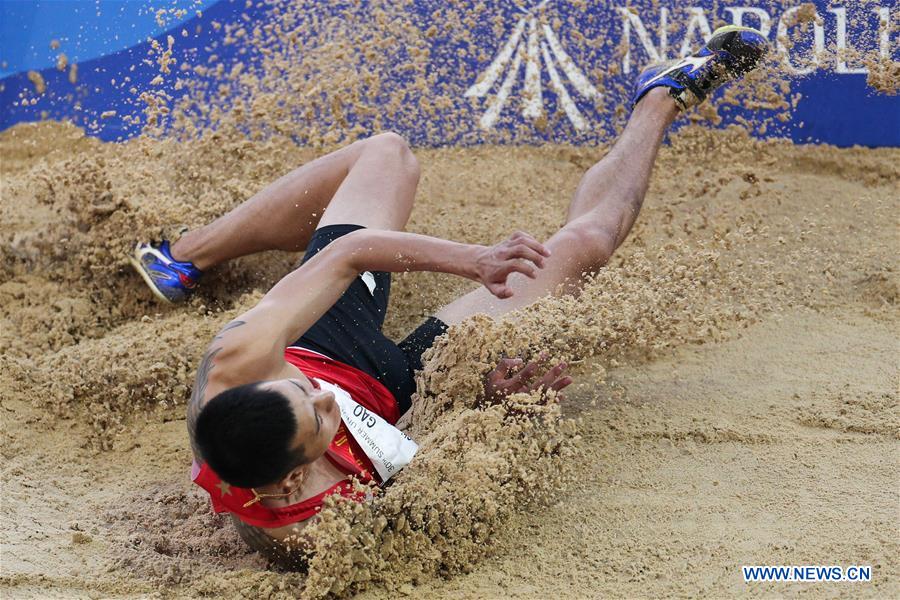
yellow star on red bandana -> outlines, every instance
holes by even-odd
[[[226,495],[231,495],[231,488],[230,484],[229,484],[224,481],[221,481],[215,486],[218,487],[223,497]]]

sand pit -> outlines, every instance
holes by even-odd
[[[690,125],[671,135],[660,156],[643,211],[627,243],[577,296],[541,301],[499,322],[479,316],[452,329],[428,355],[407,427],[423,449],[392,485],[368,504],[334,503],[313,528],[316,546],[303,572],[281,572],[247,550],[226,518],[213,516],[206,494],[189,482],[190,453],[183,418],[196,364],[213,333],[252,304],[295,263],[298,256],[272,253],[240,259],[213,271],[189,303],[175,308],[158,305],[124,258],[136,240],[170,238],[217,217],[290,169],[382,125],[376,107],[390,93],[387,109],[402,128],[440,121],[446,139],[479,146],[415,150],[423,171],[410,231],[487,244],[518,228],[544,239],[558,228],[579,178],[606,150],[595,142],[623,125],[628,91],[610,82],[615,64],[597,64],[590,77],[608,84],[595,109],[608,116],[603,135],[584,131],[568,141],[591,145],[494,145],[531,139],[541,123],[484,134],[474,130],[460,84],[435,87],[427,32],[413,23],[401,3],[379,2],[319,20],[309,3],[275,2],[269,26],[246,29],[242,21],[220,25],[225,46],[242,37],[262,61],[189,63],[172,36],[149,47],[155,78],[148,89],[133,90],[145,134],[121,144],[103,144],[68,122],[19,125],[0,134],[0,401],[4,455],[1,590],[4,597],[324,597],[361,593],[365,597],[606,597],[810,595],[898,596],[898,334],[897,209],[900,149],[840,149],[752,139],[787,120],[796,99],[776,57],[711,104],[689,114]],[[474,405],[481,376],[502,355],[540,353],[572,363],[575,382],[562,403],[521,394],[489,409]],[[470,285],[467,281],[429,274],[396,275],[386,330],[397,339]],[[741,564],[871,564],[872,582],[841,587],[744,584]],[[712,132],[734,105],[759,108],[759,120]],[[438,16],[449,24],[478,18],[487,8],[445,6]],[[871,85],[884,92],[897,88],[887,66]],[[173,101],[158,84],[175,78],[187,93]],[[808,5],[790,35],[812,27],[815,12]],[[322,35],[298,41],[295,31],[313,27]],[[397,62],[382,49],[401,46],[407,53]],[[425,91],[432,103],[402,102]]]
[[[307,575],[278,573],[244,549],[227,520],[212,515],[203,493],[188,482],[189,451],[182,417],[194,367],[209,336],[288,269],[294,257],[275,254],[244,259],[222,268],[188,305],[170,310],[156,304],[124,262],[124,253],[136,238],[166,234],[203,222],[245,198],[273,177],[316,154],[287,142],[216,138],[184,143],[139,139],[120,145],[101,145],[63,124],[19,125],[0,135],[3,187],[0,217],[3,456],[2,594],[7,597],[317,596],[325,592],[470,597],[840,594],[880,597],[898,596],[898,467],[896,210],[899,151],[803,147],[751,140],[741,131],[683,130],[663,149],[643,212],[630,241],[578,300],[546,303],[518,314],[516,327],[478,320],[449,335],[424,373],[412,426],[426,453],[372,508],[337,507],[321,527],[322,556]],[[603,150],[548,145],[541,147],[416,150],[424,171],[410,230],[482,243],[496,239],[498,221],[543,237],[556,228],[579,176]],[[470,408],[478,369],[509,347],[575,358],[576,384],[561,407],[520,399],[519,418]],[[745,564],[872,564],[873,582],[849,587],[744,585],[739,568]],[[387,330],[399,336],[468,283],[429,274],[397,276]]]

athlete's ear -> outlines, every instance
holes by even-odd
[[[283,477],[278,486],[286,492],[291,492],[299,489],[302,485],[305,479],[309,469],[309,464],[304,464],[296,467]]]

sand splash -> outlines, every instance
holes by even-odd
[[[542,301],[500,322],[477,317],[455,328],[429,353],[409,427],[422,449],[415,462],[368,505],[334,501],[312,528],[316,543],[305,574],[271,571],[259,557],[248,557],[226,519],[211,515],[207,500],[186,482],[187,441],[180,422],[170,441],[141,439],[141,426],[181,420],[197,359],[213,333],[228,319],[252,306],[297,257],[271,254],[243,259],[216,270],[189,305],[169,310],[156,305],[123,259],[135,240],[177,236],[181,228],[199,226],[242,201],[277,176],[321,153],[302,146],[329,147],[380,128],[371,101],[429,85],[424,35],[393,3],[374,3],[364,11],[314,24],[331,43],[303,47],[290,37],[295,28],[310,25],[302,4],[280,6],[274,28],[247,30],[240,23],[222,25],[225,40],[252,36],[256,47],[271,50],[260,73],[248,73],[237,63],[175,70],[177,39],[155,49],[162,77],[194,72],[195,95],[171,108],[165,96],[146,91],[148,135],[121,145],[100,144],[70,126],[48,123],[20,126],[0,136],[4,193],[0,234],[3,397],[52,432],[64,418],[77,427],[75,447],[86,446],[89,478],[102,471],[102,491],[77,519],[78,548],[102,539],[103,568],[129,573],[129,581],[96,574],[108,593],[123,594],[165,584],[191,595],[303,596],[344,595],[373,586],[400,592],[435,577],[469,571],[491,552],[516,514],[540,510],[568,493],[584,454],[577,419],[556,400],[521,394],[493,408],[474,406],[482,375],[502,356],[549,354],[550,360],[568,360],[582,383],[599,384],[620,362],[635,364],[686,345],[723,340],[763,317],[790,306],[816,307],[850,295],[882,318],[896,306],[896,274],[886,266],[884,240],[848,252],[841,217],[822,217],[808,172],[840,174],[853,185],[833,189],[833,212],[853,212],[851,194],[883,190],[897,177],[895,153],[812,149],[801,153],[786,143],[752,141],[746,131],[765,128],[765,121],[722,132],[687,127],[662,153],[647,207],[623,252],[576,295]],[[571,189],[600,153],[596,148],[542,147],[419,151],[425,171],[411,230],[480,243],[494,242],[500,224],[545,237],[557,228]],[[397,337],[467,286],[466,282],[418,274],[397,276],[387,330]],[[718,112],[756,97],[760,107],[781,115],[792,105],[785,74],[774,68],[735,87],[716,108],[690,114],[696,122],[717,122]],[[388,89],[397,74],[382,49],[402,43],[410,57],[402,89]],[[140,486],[124,485],[97,465],[121,462]],[[479,16],[444,6],[441,18],[451,22]],[[865,200],[871,219],[888,214],[881,200]],[[434,105],[450,107],[462,90],[444,90]],[[399,100],[393,106],[412,122],[422,116]],[[807,187],[791,188],[792,177],[774,175],[798,171]],[[150,465],[131,458],[147,451]],[[176,448],[164,456],[153,445]],[[326,72],[330,85],[316,87]],[[214,88],[223,101],[208,100]]]
[[[471,569],[503,539],[510,519],[565,496],[582,461],[576,415],[557,403],[519,395],[501,407],[474,407],[480,376],[502,355],[534,356],[540,350],[573,363],[579,385],[597,386],[617,364],[636,364],[685,345],[722,340],[786,306],[823,306],[847,295],[876,313],[896,307],[896,276],[885,267],[886,239],[854,247],[848,259],[843,214],[875,233],[889,206],[869,198],[865,216],[847,199],[863,189],[879,198],[898,174],[891,151],[808,149],[801,153],[788,144],[753,142],[741,131],[684,130],[663,150],[648,202],[629,243],[610,265],[586,284],[580,295],[543,301],[501,322],[478,318],[459,326],[436,346],[422,375],[410,428],[423,450],[415,462],[371,504],[336,504],[316,527],[316,550],[307,575],[272,572],[246,552],[225,518],[211,516],[206,498],[187,482],[188,450],[181,420],[197,357],[218,327],[253,304],[296,258],[269,253],[220,268],[188,305],[171,310],[155,304],[123,260],[133,240],[199,224],[244,198],[279,174],[313,155],[287,141],[202,140],[180,144],[140,139],[121,145],[97,144],[62,126],[45,124],[16,128],[0,136],[6,189],[19,201],[2,205],[3,392],[5,405],[38,408],[36,432],[57,430],[59,420],[77,425],[62,443],[101,450],[81,455],[86,468],[104,473],[115,464],[128,479],[92,498],[92,510],[77,517],[79,532],[105,544],[99,555],[130,577],[107,584],[118,594],[146,582],[175,586],[192,594],[280,593],[286,596],[348,593],[370,586],[391,590]],[[594,149],[546,147],[418,151],[423,167],[422,194],[410,226],[413,231],[482,243],[491,241],[511,210],[518,216],[510,226],[549,236],[568,201],[567,193],[598,154]],[[469,286],[467,282],[426,274],[397,276],[387,330],[399,337],[423,317]],[[832,184],[828,209],[806,199],[819,171],[842,176],[846,184]],[[140,430],[168,422],[164,438],[143,441]],[[697,162],[710,166],[698,175]]]

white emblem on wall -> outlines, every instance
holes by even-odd
[[[486,109],[479,122],[482,129],[492,129],[510,98],[510,94],[519,77],[523,59],[525,63],[524,82],[522,88],[521,113],[523,117],[534,120],[540,118],[544,113],[541,79],[541,60],[546,67],[551,87],[556,95],[560,106],[575,129],[580,131],[587,128],[587,123],[572,97],[571,89],[584,99],[595,101],[601,95],[566,52],[554,31],[535,14],[548,3],[544,0],[519,19],[510,36],[477,82],[466,91],[465,97],[485,97],[504,72],[506,72],[498,91],[488,103]],[[524,40],[526,26],[529,32]],[[561,76],[560,71],[565,75],[566,80]]]

